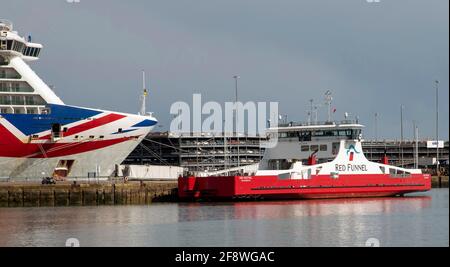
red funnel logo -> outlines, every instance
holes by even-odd
[[[357,154],[361,153],[357,151],[354,145],[352,145],[348,148],[347,153],[348,156],[349,154],[349,161],[354,161],[355,152]]]

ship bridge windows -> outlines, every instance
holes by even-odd
[[[14,41],[12,44],[12,49],[9,49],[20,53],[22,53],[23,52],[25,45],[24,43],[18,41]]]
[[[38,57],[40,53],[41,49],[40,48],[30,47],[26,47],[23,54],[26,56],[34,57]]]
[[[15,43],[19,43],[20,42],[16,42],[12,40],[1,40],[0,43],[0,50],[14,50],[15,46]]]
[[[315,137],[346,137],[350,139],[357,139],[361,133],[361,130],[359,129],[348,129],[344,130],[329,130],[317,131],[313,131],[312,134]]]
[[[7,50],[12,50],[13,44],[13,40],[7,40]]]
[[[12,50],[13,40],[0,40],[0,50]]]
[[[1,40],[0,46],[0,50],[6,50],[15,51],[29,57],[38,57],[40,53],[41,49],[42,48],[28,46],[24,43],[19,41],[11,40]]]
[[[309,132],[300,132],[299,135],[299,141],[302,142],[306,142],[311,141],[311,139],[312,133],[308,131]]]

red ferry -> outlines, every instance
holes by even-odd
[[[291,125],[269,129],[270,145],[266,150],[263,160],[256,165],[253,173],[240,175],[244,172],[252,172],[243,168],[237,168],[210,175],[206,177],[180,177],[178,181],[179,198],[183,200],[223,200],[268,199],[302,199],[378,197],[403,196],[408,193],[429,191],[431,187],[431,177],[418,169],[410,169],[389,165],[388,157],[384,156],[380,163],[371,162],[365,157],[362,147],[362,138],[361,131],[364,126],[357,123],[346,121],[341,123],[326,123],[319,125]]]

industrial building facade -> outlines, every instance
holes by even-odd
[[[207,171],[211,172],[258,163],[261,159],[264,151],[261,147],[262,142],[265,138],[258,136],[250,136],[244,135],[238,136],[234,134],[194,134],[196,133],[182,134],[169,133],[151,133],[143,141],[129,156],[123,164],[136,165],[157,165],[178,166],[182,167],[188,172],[203,172]]]

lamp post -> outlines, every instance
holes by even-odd
[[[377,113],[375,113],[375,140],[377,143],[378,139],[378,118],[379,114]]]
[[[401,139],[400,143],[401,157],[401,166],[403,167],[404,162],[403,161],[403,142],[404,138],[403,131],[403,115],[404,105],[401,105]]]
[[[237,166],[240,167],[240,141],[238,129],[239,129],[239,114],[238,95],[238,81],[240,78],[240,76],[236,75],[232,77],[235,79],[235,97],[236,115],[236,127],[237,145]]]
[[[437,80],[435,81],[436,97],[436,166],[437,176],[440,177],[439,162],[439,100],[439,81]]]

